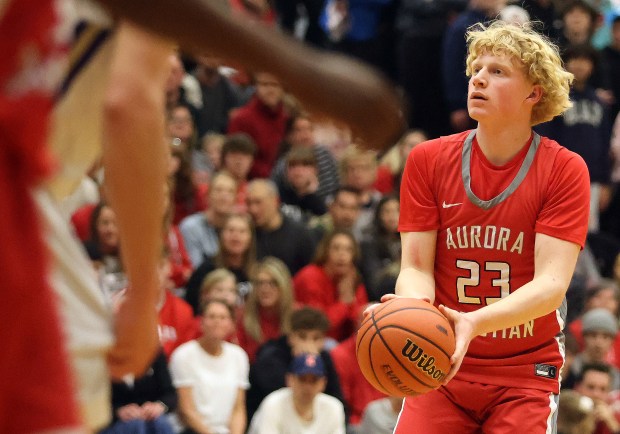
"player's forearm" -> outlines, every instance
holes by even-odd
[[[541,275],[508,296],[495,303],[478,310],[464,314],[474,321],[475,335],[480,335],[517,326],[546,315],[558,308],[562,304],[568,285],[568,281],[561,281],[549,275]]]
[[[364,64],[333,54],[321,53],[277,32],[243,19],[233,18],[220,1],[210,0],[137,0],[128,2],[123,0],[102,0],[113,12],[123,15],[146,27],[175,40],[184,48],[198,53],[209,52],[219,57],[232,58],[242,63],[246,68],[273,72],[279,77],[291,92],[301,99],[310,111],[327,114],[350,124],[356,132],[374,146],[388,146],[402,133],[404,126],[401,104],[392,86]]]
[[[434,276],[431,274],[412,267],[404,267],[401,270],[397,279],[395,290],[396,295],[404,297],[419,298],[419,299],[428,298],[432,304],[435,298],[435,285]]]
[[[105,135],[104,148],[105,181],[107,196],[118,217],[123,261],[131,283],[130,297],[134,294],[145,297],[144,302],[157,299],[157,293],[147,290],[150,285],[140,285],[139,282],[157,283],[157,267],[163,243],[164,188],[166,175],[166,151],[164,141],[164,101],[162,88],[167,74],[166,59],[172,47],[159,39],[123,25],[119,30],[117,54],[111,69],[110,85],[106,99],[104,118]]]

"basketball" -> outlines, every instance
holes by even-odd
[[[451,368],[450,360],[455,348],[455,340],[453,331],[446,317],[436,308],[426,301],[410,298],[395,298],[374,308],[361,325],[357,333],[356,352],[358,363],[365,378],[378,390],[388,395],[402,397],[423,394],[439,387]]]

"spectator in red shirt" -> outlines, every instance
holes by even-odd
[[[358,322],[359,309],[368,302],[367,293],[355,265],[359,258],[359,248],[351,232],[340,230],[336,230],[324,238],[318,246],[314,263],[303,268],[294,276],[294,285],[296,301],[319,309],[325,312],[330,322],[329,336],[339,341],[346,339],[355,331],[355,327]]]
[[[275,257],[266,257],[256,265],[251,277],[252,289],[244,306],[243,314],[238,317],[237,331],[238,343],[247,353],[251,362],[253,362],[259,346],[268,340],[277,338],[289,332],[289,319],[293,306],[292,280],[288,269],[284,263]]]
[[[229,122],[228,133],[244,132],[253,138],[257,146],[257,153],[250,174],[251,178],[259,177],[264,178],[269,177],[278,155],[279,146],[284,137],[288,115],[283,104],[284,90],[279,80],[274,76],[265,72],[257,72],[255,76],[256,92],[250,101],[232,114]]]

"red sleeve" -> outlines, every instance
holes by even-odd
[[[400,193],[400,216],[398,228],[400,232],[416,232],[434,230],[439,227],[439,214],[432,188],[432,184],[435,168],[436,153],[440,142],[436,139],[421,144],[413,148],[407,159],[403,175]]]
[[[546,198],[536,224],[535,231],[560,239],[578,244],[583,248],[587,236],[590,199],[590,183],[588,170],[583,159],[574,153],[562,147],[557,153],[552,170]]]

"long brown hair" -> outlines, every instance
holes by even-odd
[[[259,343],[263,342],[264,340],[260,323],[260,308],[258,300],[256,285],[255,283],[260,273],[265,273],[270,275],[276,283],[279,290],[279,316],[280,330],[281,334],[287,334],[290,328],[290,316],[293,309],[293,291],[291,275],[285,264],[280,260],[274,257],[267,257],[256,264],[251,273],[251,280],[255,287],[251,291],[246,302],[245,306],[243,322],[245,330],[252,339]]]
[[[247,225],[251,234],[250,245],[244,254],[243,263],[243,270],[245,274],[249,276],[256,262],[256,236],[253,222],[250,215],[246,213],[232,213],[225,218],[220,231],[219,242],[220,247],[214,258],[214,263],[216,267],[220,267],[227,268],[225,247],[222,242],[222,238],[223,228],[233,219],[242,219]]]

